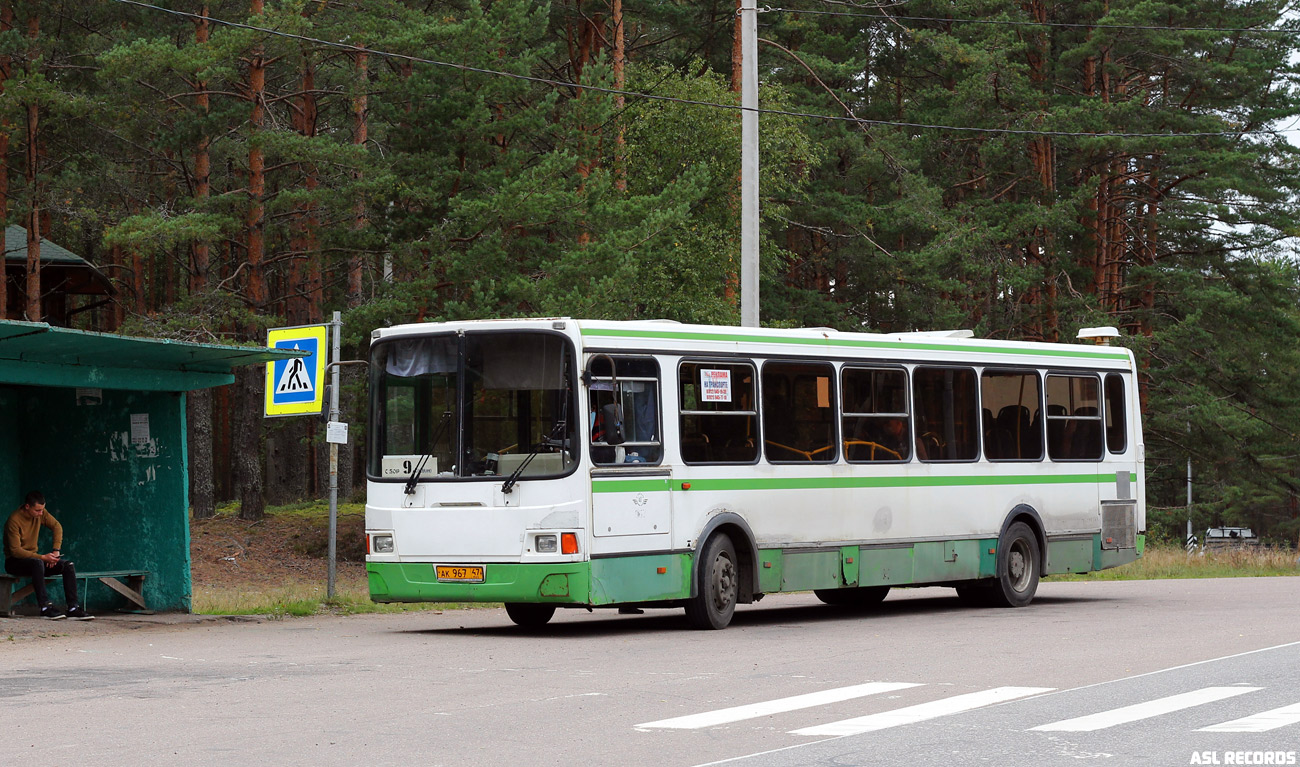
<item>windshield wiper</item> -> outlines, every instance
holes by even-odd
[[[544,447],[559,447],[563,449],[565,445],[564,441],[556,439],[557,435],[562,434],[567,426],[566,420],[562,419],[556,422],[550,434],[535,445],[525,458],[505,482],[502,487],[503,494],[509,494],[526,468]]]
[[[419,477],[433,452],[429,452],[421,456],[404,486],[404,495],[413,495]],[[442,415],[437,429],[430,444],[432,450],[437,444],[452,416],[452,412],[448,409]]]

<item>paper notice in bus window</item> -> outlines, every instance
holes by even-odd
[[[731,402],[731,370],[701,369],[701,381],[702,401],[709,402]]]

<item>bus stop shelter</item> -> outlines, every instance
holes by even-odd
[[[76,563],[78,571],[147,570],[142,592],[151,610],[189,611],[191,599],[185,392],[233,383],[235,367],[300,356],[299,352],[129,337],[76,330],[29,322],[0,321],[0,513],[5,519],[31,489],[45,493],[48,508],[64,527],[63,555]],[[83,598],[91,610],[119,604],[122,598],[93,580]],[[62,594],[56,582],[51,584],[51,594]]]

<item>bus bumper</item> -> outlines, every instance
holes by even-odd
[[[536,602],[562,604],[586,604],[588,600],[590,576],[590,562],[550,564],[489,563],[484,565],[484,581],[480,583],[439,582],[431,563],[386,563],[368,562],[366,566],[371,600],[377,602]]]

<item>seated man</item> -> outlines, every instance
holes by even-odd
[[[79,606],[75,570],[71,561],[61,559],[62,527],[45,509],[45,498],[39,491],[28,493],[22,506],[10,515],[4,527],[5,571],[12,575],[31,578],[41,616],[55,621],[67,617],[76,620],[89,620],[94,619]],[[62,574],[67,612],[59,611],[48,598],[45,582],[47,576]],[[37,551],[41,526],[50,528],[53,534],[52,552],[42,555]]]

